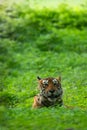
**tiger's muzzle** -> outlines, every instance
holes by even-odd
[[[55,101],[62,96],[62,91],[61,90],[55,91],[57,90],[49,90],[46,95],[49,101],[54,102]]]

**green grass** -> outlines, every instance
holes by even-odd
[[[72,8],[65,4],[61,5],[57,8],[51,8],[48,4],[48,8],[33,8],[33,9],[28,6],[27,2],[21,1],[24,2],[20,4],[18,3],[13,6],[11,3],[6,5],[0,6],[0,41],[0,130],[52,130],[87,130],[87,124],[86,122],[87,118],[87,59],[87,9],[82,7],[83,6],[78,5],[78,8]],[[64,104],[73,107],[73,109],[62,107],[57,107],[59,106],[46,108],[36,109],[32,109],[33,98],[38,92],[37,87],[38,83],[36,77],[39,76],[43,78],[49,76],[56,77],[60,75],[62,78],[62,85],[64,93],[63,96]]]
[[[65,3],[72,7],[72,6],[77,7],[80,5],[86,5],[87,4],[87,0],[72,0],[74,1],[66,0],[50,0],[50,3],[49,0],[40,0],[42,1],[38,0],[28,0],[25,2],[22,0],[17,0],[19,1],[15,0],[17,1],[11,0],[12,1],[8,0],[10,2],[9,5],[9,6],[13,4],[14,3],[20,4],[20,3],[24,5],[25,4],[26,5],[27,4],[32,8],[45,8],[43,7],[52,8],[57,8],[59,4],[64,3]]]

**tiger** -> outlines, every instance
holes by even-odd
[[[63,105],[63,101],[62,97],[63,93],[63,90],[61,86],[61,78],[60,76],[56,78],[53,77],[41,78],[39,76],[37,77],[38,81],[38,86],[40,93],[35,96],[34,95],[34,99],[32,107],[35,108],[47,107],[54,106],[58,105],[61,106]]]

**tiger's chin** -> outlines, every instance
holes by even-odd
[[[57,98],[49,98],[48,96],[48,101],[52,102],[56,102]]]
[[[48,101],[52,102],[56,102],[58,97],[57,95],[51,95],[49,96],[48,97]]]

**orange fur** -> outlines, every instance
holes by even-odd
[[[42,79],[38,77],[38,81],[39,85],[38,88],[39,86],[40,93],[34,97],[33,108],[39,108],[45,106],[47,107],[52,106],[56,104],[62,105],[62,95],[63,91],[62,93],[61,82],[61,78],[60,77],[58,78],[53,78],[49,77],[49,78]]]

